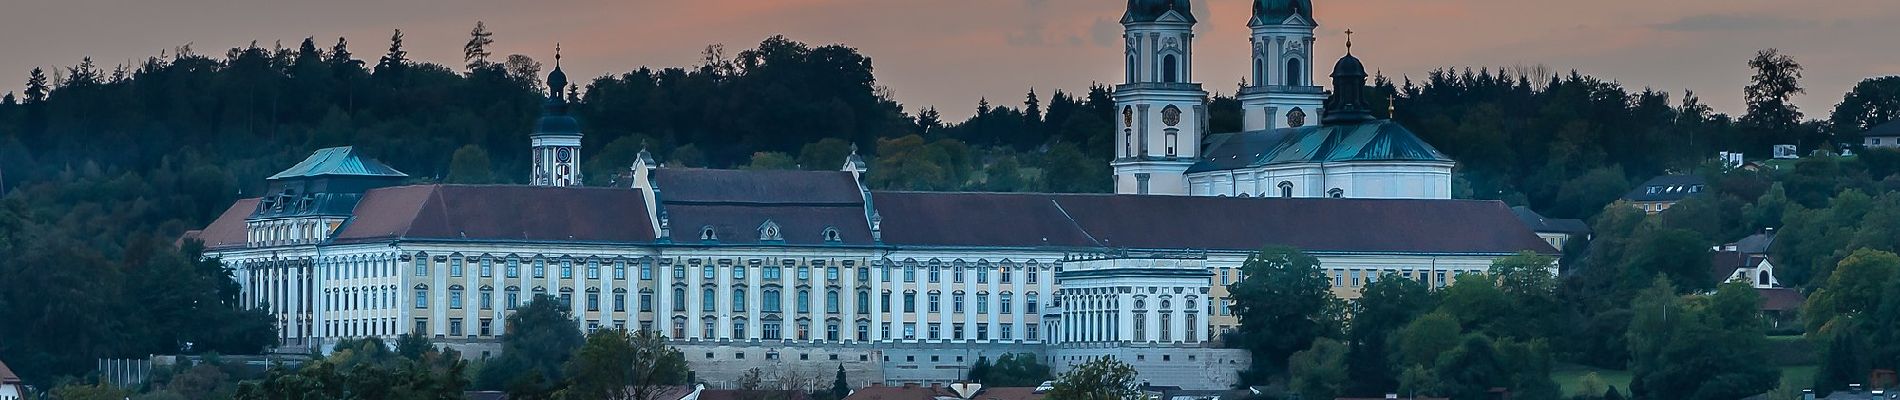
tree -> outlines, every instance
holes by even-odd
[[[1346,345],[1331,339],[1321,338],[1314,341],[1311,348],[1292,354],[1289,360],[1290,379],[1289,384],[1291,389],[1301,394],[1303,398],[1320,399],[1329,399],[1338,397],[1345,389],[1348,378],[1346,362],[1347,350]]]
[[[1742,117],[1741,123],[1753,132],[1754,146],[1748,149],[1751,153],[1765,151],[1767,145],[1790,142],[1801,138],[1797,136],[1797,128],[1803,115],[1792,102],[1793,95],[1804,93],[1798,82],[1802,75],[1802,66],[1790,56],[1780,53],[1778,49],[1769,48],[1760,51],[1748,63],[1755,73],[1745,91],[1744,95],[1748,113]]]
[[[1658,276],[1653,285],[1639,295],[1634,305],[1635,315],[1629,333],[1632,378],[1631,395],[1641,398],[1724,399],[1740,398],[1769,391],[1779,380],[1779,371],[1770,366],[1764,349],[1767,345],[1765,326],[1757,313],[1761,300],[1752,288],[1740,283],[1723,284],[1714,295],[1705,297],[1698,295],[1687,298],[1677,295],[1667,279]]]
[[[849,396],[852,391],[846,376],[846,371],[841,363],[837,370],[830,392],[831,398],[839,400],[843,399]]]
[[[1491,340],[1479,335],[1469,335],[1464,338],[1462,344],[1440,356],[1433,373],[1440,379],[1439,384],[1441,394],[1457,399],[1473,399],[1485,397],[1489,390],[1496,387],[1509,387],[1508,371],[1499,363],[1497,351]]]
[[[1350,394],[1382,394],[1397,388],[1401,369],[1395,369],[1394,333],[1404,328],[1407,323],[1436,307],[1436,299],[1425,284],[1397,274],[1387,274],[1362,287],[1361,297],[1352,303],[1352,322],[1347,332],[1347,342],[1349,346],[1348,367],[1351,376],[1356,378]]]
[[[985,383],[985,379],[992,375],[990,371],[991,364],[986,356],[979,356],[968,372],[966,379],[980,383]]]
[[[389,47],[387,53],[380,59],[373,72],[375,76],[380,77],[400,78],[403,71],[407,69],[408,64],[407,53],[403,48],[403,32],[397,28],[392,34]]]
[[[1051,400],[1126,400],[1136,398],[1141,394],[1136,384],[1136,370],[1131,366],[1109,357],[1102,357],[1077,365],[1057,379],[1046,397]]]
[[[1395,358],[1401,365],[1429,367],[1433,366],[1441,354],[1456,347],[1460,339],[1460,328],[1455,317],[1441,312],[1424,315],[1413,321],[1397,334],[1396,338],[1398,350]]]
[[[972,379],[991,387],[1032,387],[1051,379],[1051,370],[1049,366],[1042,364],[1033,353],[1008,353],[1002,355],[993,364],[981,356],[970,372]]]
[[[493,54],[486,48],[494,42],[491,38],[493,33],[487,30],[483,21],[478,21],[470,33],[470,39],[464,44],[464,61],[469,71],[482,69],[489,65],[488,58]]]
[[[1834,328],[1829,325],[1844,325],[1840,318],[1861,314],[1873,313],[1879,310],[1886,288],[1900,279],[1900,255],[1888,252],[1861,248],[1842,260],[1823,286],[1816,289],[1802,311],[1809,332],[1828,333],[1841,328]]]
[[[1629,259],[1624,275],[1624,283],[1633,287],[1639,282],[1653,279],[1658,273],[1677,284],[1676,289],[1686,292],[1713,288],[1713,279],[1708,277],[1710,261],[1709,249],[1712,245],[1698,233],[1689,230],[1662,228],[1641,231],[1632,239],[1633,243],[1629,251]]]
[[[846,159],[855,150],[855,146],[845,140],[836,138],[827,138],[801,146],[797,162],[800,167],[809,170],[837,170],[843,166]]]
[[[1285,247],[1268,247],[1250,256],[1241,266],[1243,279],[1229,287],[1233,300],[1232,310],[1239,318],[1239,345],[1251,351],[1253,364],[1247,374],[1250,382],[1262,382],[1266,376],[1280,374],[1286,370],[1286,360],[1292,353],[1309,348],[1317,338],[1334,336],[1338,333],[1340,301],[1331,294],[1331,282],[1320,269],[1318,260],[1296,249]]]
[[[471,144],[463,146],[455,151],[451,159],[449,174],[446,180],[449,183],[471,184],[494,183],[493,171],[487,151],[480,147]]]
[[[689,378],[692,374],[684,360],[683,354],[678,350],[666,344],[666,339],[656,332],[644,330],[632,334],[633,353],[632,388],[629,393],[633,400],[658,400],[666,386],[673,386],[690,384]]]
[[[758,152],[753,154],[749,163],[741,168],[743,169],[754,170],[791,170],[798,169],[799,165],[791,156],[785,153],[777,152]]]
[[[586,399],[607,399],[620,400],[631,399],[628,392],[633,380],[631,366],[636,363],[632,334],[622,329],[610,328],[598,330],[588,335],[585,343],[566,364],[566,373],[569,377],[569,384],[561,393],[563,398]]]
[[[1836,130],[1835,135],[1851,136],[1880,124],[1900,118],[1900,76],[1885,76],[1865,79],[1855,85],[1834,108],[1830,120]]]
[[[542,294],[536,296],[507,318],[507,330],[502,339],[502,354],[488,361],[477,380],[477,386],[488,390],[506,389],[512,398],[543,398],[551,396],[565,379],[563,370],[568,360],[585,340],[565,304],[552,296]]]
[[[46,100],[51,90],[46,76],[43,69],[36,67],[30,71],[25,94],[25,103],[30,104],[38,103]]]

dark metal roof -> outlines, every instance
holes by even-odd
[[[1885,137],[1900,136],[1900,119],[1883,123],[1874,126],[1868,130],[1862,133],[1862,137]]]
[[[1630,201],[1650,202],[1657,201],[1678,201],[1706,190],[1706,182],[1700,175],[1664,175],[1655,177],[1632,189],[1623,198]]]
[[[1401,125],[1391,120],[1377,120],[1358,124],[1311,126],[1212,135],[1209,139],[1205,158],[1187,171],[1198,172],[1253,167],[1286,163],[1367,161],[1439,161],[1448,162],[1452,160]]]
[[[295,165],[268,178],[270,180],[300,177],[333,176],[341,175],[348,176],[406,177],[409,176],[377,160],[362,156],[351,147],[346,146],[321,149],[314,152],[304,160]]]
[[[1556,251],[1517,221],[1503,203],[1494,201],[1359,199],[1294,199],[1124,195],[874,192],[874,200],[883,219],[884,243],[896,245],[1031,247],[1049,246],[1252,251],[1267,245],[1288,245],[1312,251],[1339,252],[1461,253],[1510,253],[1529,251],[1550,254]]]
[[[1176,12],[1189,23],[1195,23],[1196,20],[1192,13],[1192,8],[1189,0],[1129,0],[1127,10],[1122,19],[1122,23],[1139,22],[1154,22],[1170,11]]]
[[[718,244],[781,244],[804,245],[839,244],[874,245],[863,209],[857,205],[842,206],[702,205],[696,204],[666,205],[672,242],[678,244],[701,243],[702,227],[713,227]],[[780,241],[764,241],[760,229],[768,220],[778,226]],[[827,228],[836,229],[841,239],[837,242],[826,242],[824,233]]]
[[[1776,237],[1775,233],[1771,231],[1750,235],[1733,243],[1737,252],[1754,255],[1766,254]]]
[[[1312,16],[1312,0],[1255,0],[1252,7],[1254,22],[1269,24],[1277,24],[1296,14],[1310,22],[1315,22]]]
[[[655,238],[641,191],[618,188],[552,187],[500,185],[418,185],[370,190],[358,205],[354,216],[336,237],[336,243],[368,242],[397,239],[419,239],[610,242],[650,242]]]
[[[659,168],[654,171],[658,197],[661,204],[690,203],[756,204],[805,204],[850,205],[862,204],[863,198],[857,182],[850,173],[841,171],[737,170],[683,168]]]
[[[1515,216],[1534,232],[1547,232],[1571,234],[1575,235],[1588,234],[1592,231],[1584,221],[1577,219],[1559,219],[1547,218],[1524,206],[1515,206],[1510,208]]]

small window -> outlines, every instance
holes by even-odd
[[[701,229],[701,233],[700,238],[703,241],[712,241],[717,240],[717,237],[714,228],[710,226],[706,226]]]
[[[836,243],[841,241],[840,235],[838,229],[827,227],[823,233],[823,237],[826,242]]]
[[[1293,197],[1293,184],[1289,181],[1283,181],[1278,184],[1281,193],[1281,197],[1285,198],[1289,198]]]
[[[1333,188],[1328,190],[1328,197],[1335,198],[1343,198],[1343,190],[1339,188]]]

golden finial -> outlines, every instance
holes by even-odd
[[[1352,42],[1351,37],[1354,32],[1350,28],[1344,31],[1346,38],[1346,48],[1347,54],[1351,54]]]

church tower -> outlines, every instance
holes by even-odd
[[[561,56],[557,48],[555,68],[549,74],[547,83],[549,95],[543,106],[543,111],[530,138],[533,164],[530,181],[532,185],[561,187],[582,185],[579,167],[582,135],[578,121],[569,114],[569,106],[563,94],[568,84],[566,76],[560,67]]]
[[[1187,195],[1185,171],[1197,162],[1206,123],[1206,92],[1192,79],[1193,29],[1196,22],[1188,0],[1130,0],[1125,14],[1121,21],[1125,29],[1125,82],[1116,86],[1113,97],[1118,107],[1116,122],[1116,156],[1112,164],[1117,194]]]
[[[1312,18],[1312,0],[1254,0],[1248,25],[1251,29],[1250,75],[1238,93],[1243,113],[1243,131],[1309,126],[1321,114],[1320,109],[1327,96],[1312,78],[1314,33],[1318,23]]]

